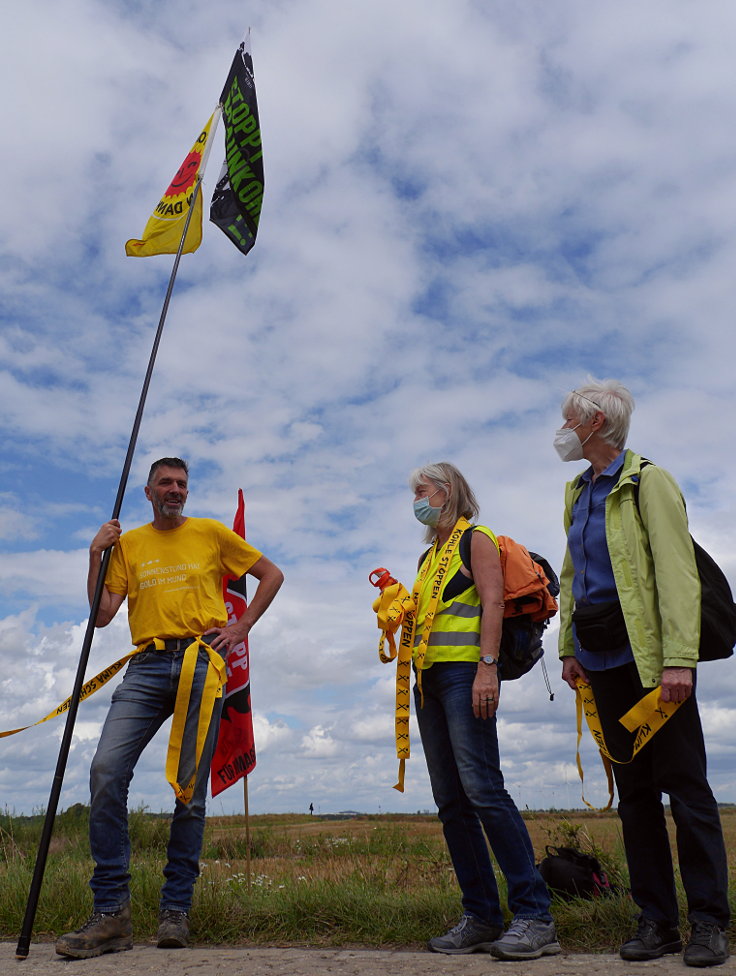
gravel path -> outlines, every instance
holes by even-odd
[[[195,948],[183,950],[160,950],[150,944],[138,945],[131,951],[109,954],[86,960],[67,960],[55,954],[53,943],[34,943],[25,961],[15,958],[16,943],[0,943],[0,976],[147,976],[151,974],[179,976],[298,976],[444,976],[451,973],[460,976],[486,976],[494,971],[499,976],[651,976],[681,976],[695,971],[684,966],[680,956],[672,956],[646,963],[625,963],[617,955],[563,954],[523,963],[501,962],[484,953],[462,956],[446,956],[423,952],[345,949],[251,948]],[[736,957],[732,956],[724,965],[712,971],[720,976],[736,976]]]

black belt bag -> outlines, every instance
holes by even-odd
[[[628,635],[620,601],[591,604],[577,607],[572,616],[578,641],[585,650],[592,652],[613,651],[628,643]]]

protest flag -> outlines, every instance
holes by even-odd
[[[201,241],[201,182],[211,142],[212,130],[216,127],[221,109],[217,106],[148,222],[141,241],[131,240],[126,243],[126,254],[144,256],[162,253],[174,253],[175,257],[145,374],[111,517],[119,518],[141,426],[143,415],[181,256],[196,249]],[[16,959],[27,959],[58,806],[95,629],[95,623],[102,598],[112,547],[103,553],[98,579],[92,599],[78,664],[36,857],[22,924],[16,948]],[[260,207],[260,196],[252,238],[244,253],[253,246]],[[253,221],[253,203],[247,195],[240,203],[250,204],[249,215]],[[253,88],[253,102],[259,146],[260,138]]]
[[[182,253],[191,253],[199,247],[202,239],[202,193],[195,193],[197,181],[203,174],[209,150],[211,129],[219,108],[210,118],[201,132],[150,216],[140,240],[132,239],[126,242],[125,249],[127,256],[146,256],[177,253],[188,214],[194,200],[194,210],[185,238]]]
[[[227,658],[227,678],[218,741],[211,765],[211,791],[213,798],[243,777],[249,775],[256,765],[256,756],[251,713],[248,638],[243,642],[232,648]],[[223,583],[223,595],[230,623],[240,618],[247,608],[246,575],[238,579],[224,578]],[[232,530],[245,539],[244,500],[242,490],[238,490],[238,506]]]
[[[249,35],[236,52],[220,99],[225,123],[225,159],[211,200],[210,218],[230,239],[243,254],[247,254],[255,243],[262,203],[264,184],[261,137]]]

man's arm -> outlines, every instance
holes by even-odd
[[[93,602],[101,565],[102,555],[105,550],[117,542],[122,532],[119,520],[112,520],[103,524],[90,545],[89,567],[87,584],[88,598],[91,607]],[[95,623],[97,627],[106,627],[114,617],[125,599],[126,596],[110,592],[105,585],[103,590],[99,609]]]
[[[281,570],[265,556],[261,556],[247,572],[259,581],[255,592],[246,610],[239,619],[223,628],[215,628],[210,632],[215,632],[219,635],[212,641],[210,646],[224,655],[233,647],[244,641],[253,626],[269,606],[283,583],[284,576]]]

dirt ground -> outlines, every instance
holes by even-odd
[[[287,976],[429,976],[451,974],[459,976],[486,976],[494,971],[500,976],[669,976],[694,971],[685,967],[679,955],[644,963],[626,963],[616,955],[562,954],[522,963],[497,961],[485,953],[462,956],[449,956],[420,952],[337,949],[259,948],[198,948],[182,950],[160,950],[151,945],[137,945],[132,951],[110,954],[87,960],[66,960],[56,954],[52,943],[33,943],[26,960],[16,960],[16,943],[0,943],[0,976],[147,976],[151,974],[178,976]],[[712,971],[722,976],[736,976],[736,957],[732,956],[724,965]]]

